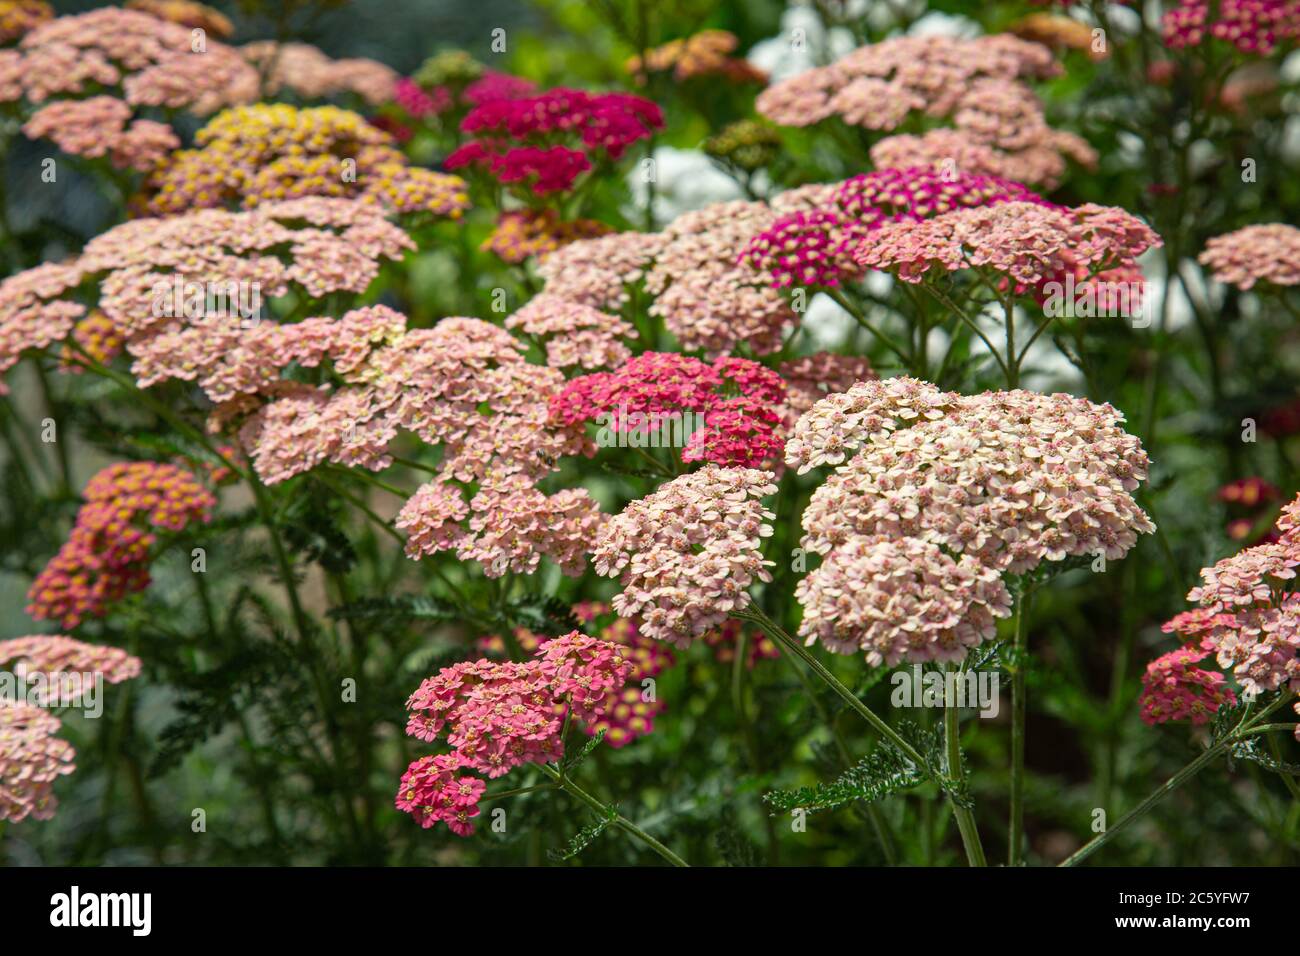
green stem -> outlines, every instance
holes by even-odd
[[[1024,806],[1023,802],[1025,753],[1026,691],[1027,637],[1025,621],[1029,597],[1027,593],[1021,595],[1017,603],[1013,644],[1015,657],[1012,673],[1012,707],[1010,785],[1010,813],[1008,837],[1008,865],[1016,866],[1022,863]]]
[[[849,313],[857,323],[869,332],[894,353],[910,369],[912,365],[912,359],[892,338],[874,326],[856,306],[838,288],[824,288],[826,294]]]
[[[1172,776],[1115,824],[1089,842],[1061,863],[1061,867],[1073,866],[1085,860],[1198,773],[1236,743],[1260,729],[1260,722],[1288,701],[1289,695],[1280,693],[1278,698],[1251,721],[1248,717],[1237,727]]]
[[[674,866],[686,868],[689,864],[659,841],[632,822],[620,814],[614,813],[612,809],[584,790],[557,769],[549,765],[542,765],[542,770],[552,777],[560,788],[585,804],[604,820],[613,816],[613,824],[626,833],[644,843],[660,856]]]
[[[973,867],[986,867],[987,863],[972,810],[950,797],[950,801],[958,827],[969,865]],[[947,700],[945,695],[944,721],[947,773],[950,780],[956,783],[963,779],[959,725],[959,711],[955,701]]]

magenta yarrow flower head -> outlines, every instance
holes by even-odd
[[[1300,4],[1293,0],[1194,0],[1181,0],[1178,4],[1165,12],[1161,23],[1165,45],[1175,49],[1198,46],[1209,37],[1233,44],[1239,52],[1251,55],[1266,56],[1300,36]]]
[[[485,787],[481,779],[459,773],[470,770],[492,780],[526,763],[550,763],[564,757],[562,732],[567,714],[582,722],[600,720],[607,702],[626,684],[632,668],[619,645],[576,632],[540,643],[530,660],[501,662],[484,659],[456,664],[425,680],[408,701],[407,735],[429,742],[442,738],[451,752],[424,757],[412,763],[403,777],[396,801],[397,808],[413,815],[426,828],[443,821],[458,835],[469,835]]]
[[[734,611],[744,610],[752,603],[748,588],[757,581],[771,581],[770,562],[763,559],[760,548],[762,538],[772,535],[773,513],[764,508],[760,499],[777,492],[773,474],[755,469],[709,466],[671,480],[645,498],[632,502],[602,529],[593,557],[596,573],[620,579],[623,590],[611,603],[621,616],[638,620],[642,633],[684,648],[718,626]]]
[[[599,372],[574,378],[551,400],[551,419],[569,427],[600,420],[611,434],[627,435],[630,444],[651,444],[651,431],[661,438],[677,421],[703,424],[685,439],[683,461],[708,461],[723,465],[752,466],[778,457],[782,446],[779,432],[787,390],[779,375],[754,361],[726,356],[712,364],[676,353],[646,352],[631,359],[613,372]]]
[[[799,419],[786,447],[786,462],[803,473],[825,464],[838,467],[813,494],[803,516],[802,547],[825,558],[800,584],[796,593],[805,609],[800,634],[842,653],[861,648],[871,664],[955,659],[994,634],[994,619],[1009,614],[1010,597],[1001,575],[1027,573],[1043,562],[1087,555],[1118,559],[1135,545],[1137,536],[1155,529],[1130,494],[1147,475],[1148,460],[1138,441],[1120,428],[1123,418],[1114,408],[1061,394],[1046,396],[1024,391],[992,392],[966,397],[909,377],[862,383],[821,400]]]

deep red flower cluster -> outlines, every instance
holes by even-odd
[[[593,94],[571,88],[555,88],[532,96],[484,98],[462,121],[461,131],[478,136],[452,153],[445,162],[448,170],[472,165],[482,167],[501,183],[528,183],[537,195],[568,190],[580,174],[592,168],[594,158],[620,159],[629,146],[664,126],[661,108],[647,99],[624,93]]]

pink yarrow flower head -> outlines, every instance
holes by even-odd
[[[48,678],[43,689],[36,687],[36,698],[28,701],[41,706],[70,706],[80,701],[69,699],[57,677],[61,675],[92,675],[113,684],[139,676],[142,661],[118,648],[89,644],[60,635],[35,635],[0,641],[0,664],[20,678],[41,674]]]
[[[712,363],[675,353],[646,352],[630,360],[613,372],[595,373],[572,379],[550,403],[552,420],[570,426],[597,420],[609,434],[603,441],[609,445],[618,435],[635,447],[672,443],[674,426],[682,433],[681,423],[704,423],[686,438],[682,458],[686,462],[705,461],[727,465],[750,466],[779,457],[781,447],[780,428],[787,388],[779,375],[756,362],[731,356]]]
[[[1205,724],[1223,706],[1236,706],[1236,694],[1226,685],[1223,673],[1196,666],[1213,654],[1213,642],[1205,638],[1198,647],[1183,647],[1165,654],[1148,664],[1142,679],[1143,687],[1140,697],[1141,719],[1149,725],[1178,720],[1189,720],[1196,725]]]
[[[1167,47],[1177,49],[1198,46],[1210,38],[1230,43],[1240,52],[1249,55],[1266,56],[1300,36],[1300,4],[1292,0],[1219,0],[1215,4],[1205,0],[1181,0],[1178,4],[1165,11],[1161,25]]]
[[[771,274],[777,287],[835,285],[862,272],[853,256],[854,250],[885,222],[917,222],[961,208],[993,205],[1004,202],[1026,202],[1052,206],[1017,183],[986,176],[952,173],[926,166],[906,169],[887,169],[854,177],[830,189],[822,203],[812,210],[800,210],[783,215],[749,242],[742,256],[751,266]]]
[[[904,282],[920,283],[930,274],[977,268],[989,272],[998,284],[1018,294],[1031,293],[1041,297],[1044,285],[1070,277],[1080,281],[1105,270],[1136,270],[1136,256],[1162,243],[1157,235],[1141,221],[1121,209],[1090,204],[1074,208],[1061,208],[1020,201],[953,211],[921,222],[900,221],[883,224],[858,246],[854,257],[861,267],[891,272]]]
[[[0,702],[0,822],[20,822],[30,816],[38,820],[48,820],[54,815],[58,802],[53,793],[53,783],[59,777],[75,771],[75,749],[56,735],[61,726],[61,721],[47,710],[25,703]]]
[[[1201,264],[1207,266],[1216,280],[1247,291],[1259,285],[1265,289],[1271,286],[1291,287],[1300,284],[1300,230],[1285,223],[1249,226],[1209,240],[1199,258]]]
[[[68,539],[29,587],[27,613],[37,619],[57,620],[69,630],[88,617],[103,617],[113,603],[148,586],[150,551],[159,531],[178,533],[192,524],[210,521],[216,498],[189,472],[172,464],[150,462],[112,464],[95,475],[83,490],[84,503],[79,511]]]
[[[593,556],[597,574],[619,578],[623,590],[611,603],[621,616],[637,619],[642,633],[683,648],[717,627],[734,611],[744,610],[752,603],[748,588],[755,582],[772,580],[760,548],[762,539],[772,534],[773,513],[764,508],[760,499],[777,492],[773,474],[756,469],[724,468],[709,464],[699,471],[673,479],[645,498],[632,502],[602,530]]]
[[[532,657],[522,662],[481,659],[454,665],[425,680],[408,701],[408,735],[429,742],[441,739],[451,750],[412,762],[403,778],[395,801],[398,808],[413,815],[426,828],[443,821],[458,835],[469,835],[486,784],[465,770],[493,780],[526,763],[550,763],[564,756],[562,734],[566,713],[583,722],[599,720],[609,699],[626,684],[632,668],[619,645],[576,632],[539,643]]]
[[[1130,494],[1147,475],[1148,460],[1138,441],[1121,429],[1122,418],[1115,409],[1063,394],[1046,396],[1018,390],[962,397],[909,377],[861,383],[821,400],[799,419],[786,447],[786,462],[803,473],[823,465],[837,466],[830,478],[815,490],[803,515],[803,547],[825,558],[800,584],[797,594],[805,609],[800,634],[843,653],[862,648],[872,664],[954,659],[993,635],[994,619],[1008,614],[1011,601],[1001,575],[1028,573],[1042,562],[1098,553],[1117,560],[1135,545],[1138,535],[1155,529]],[[899,607],[900,615],[879,616],[879,607]]]
[[[1233,674],[1240,686],[1252,694],[1280,690],[1292,693],[1300,692],[1300,596],[1294,584],[1300,564],[1300,496],[1284,508],[1277,524],[1278,538],[1245,549],[1201,571],[1202,583],[1188,592],[1188,601],[1199,606],[1174,618],[1163,628],[1215,654],[1218,665]]]

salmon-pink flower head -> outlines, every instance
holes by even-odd
[[[168,153],[181,145],[173,129],[165,124],[143,119],[132,120],[133,110],[126,102],[107,95],[100,95],[81,100],[56,100],[38,109],[23,127],[24,134],[31,139],[49,138],[65,153],[91,158],[108,157],[116,168],[148,171],[164,160]]]
[[[273,95],[286,89],[305,99],[322,99],[348,93],[357,95],[373,107],[393,100],[400,77],[395,70],[380,62],[364,58],[333,59],[312,45],[294,42],[278,44],[273,41],[257,41],[240,47],[239,51],[245,59],[260,71],[266,71],[264,95]]]
[[[653,722],[665,709],[665,703],[654,694],[647,698],[641,686],[643,680],[656,677],[675,663],[675,656],[663,643],[641,634],[634,621],[618,617],[604,626],[598,626],[596,619],[612,613],[609,605],[597,602],[583,602],[572,608],[574,614],[600,640],[619,644],[623,655],[631,664],[627,685],[611,692],[602,703],[602,712],[582,724],[585,734],[593,737],[604,731],[606,744],[618,749],[653,731]],[[533,654],[546,638],[524,628],[514,630],[515,641],[524,653]],[[500,636],[490,635],[479,640],[478,647],[488,653],[502,656],[506,651],[506,643]],[[555,706],[558,717],[564,717],[566,705],[558,701]]]
[[[210,207],[248,208],[269,202],[313,196],[352,198],[403,214],[425,213],[457,220],[469,204],[464,180],[409,164],[389,134],[352,112],[331,106],[301,109],[287,104],[258,104],[225,110],[208,122],[195,136],[196,149],[178,151],[150,172],[133,204],[136,211],[150,215],[172,215]]]
[[[1300,284],[1300,229],[1286,224],[1266,224],[1249,226],[1209,240],[1199,258],[1201,264],[1207,266],[1216,280],[1249,291],[1257,284],[1280,286],[1294,286]]]
[[[1142,679],[1143,687],[1140,697],[1141,719],[1149,725],[1178,720],[1190,720],[1195,725],[1204,725],[1223,706],[1236,706],[1236,694],[1225,684],[1224,674],[1195,666],[1213,654],[1213,642],[1205,638],[1198,647],[1183,647],[1165,654],[1148,664]]]
[[[712,364],[676,353],[646,352],[631,359],[613,372],[599,372],[574,378],[550,401],[551,419],[571,427],[592,421],[602,422],[611,435],[625,435],[648,444],[665,444],[679,437],[684,438],[683,461],[708,461],[725,465],[752,466],[778,458],[782,447],[780,433],[787,387],[778,374],[751,360],[725,356]],[[672,433],[677,421],[703,424],[688,435]]]
[[[63,263],[48,263],[0,281],[0,374],[17,362],[22,353],[65,340],[88,311],[77,290],[90,279],[98,284],[98,310],[127,342],[141,387],[174,377],[204,383],[234,366],[265,365],[270,358],[253,354],[244,346],[274,345],[257,336],[277,336],[246,307],[294,291],[316,299],[338,291],[363,292],[378,273],[381,260],[397,258],[415,246],[404,231],[386,219],[382,210],[356,201],[310,198],[270,204],[245,212],[206,210],[160,220],[135,220],[115,227],[88,242],[80,256]],[[225,390],[213,380],[214,395]],[[197,308],[190,308],[197,289]]]
[[[1268,56],[1288,41],[1300,37],[1300,4],[1293,0],[1219,0],[1215,4],[1205,0],[1182,0],[1164,13],[1161,25],[1166,46],[1176,49],[1198,46],[1209,37],[1231,43],[1239,52],[1251,55]]]
[[[142,661],[119,648],[89,644],[60,635],[35,635],[0,641],[0,665],[21,677],[30,674],[94,674],[113,684],[139,676]],[[57,693],[58,688],[57,684],[46,689],[51,693]],[[44,706],[46,701],[29,701]]]
[[[1026,573],[1044,562],[1097,553],[1118,560],[1154,527],[1130,495],[1148,472],[1148,459],[1138,440],[1121,429],[1122,417],[1114,408],[1063,394],[1046,396],[1020,390],[963,396],[908,377],[860,383],[820,401],[799,419],[786,447],[786,461],[802,473],[825,464],[839,467],[813,494],[803,516],[803,547],[826,558],[804,581],[797,592],[806,612],[800,634],[846,653],[860,646],[872,664],[955,658],[993,634],[993,618],[1003,616],[1011,603],[1000,575]],[[872,612],[899,594],[909,614],[880,628]],[[867,589],[848,584],[859,578],[873,582]]]
[[[1046,283],[1071,277],[1082,280],[1107,269],[1136,269],[1135,257],[1162,242],[1145,223],[1121,209],[1090,204],[1064,209],[1015,200],[995,205],[956,210],[921,222],[893,222],[882,225],[857,247],[855,258],[860,266],[892,272],[904,282],[921,283],[933,269],[939,273],[977,268],[992,273],[994,280],[1020,294],[1028,292],[1039,294]]]
[[[328,461],[379,470],[391,464],[386,448],[400,430],[409,431],[428,444],[442,445],[443,456],[439,471],[444,478],[468,482],[519,472],[535,479],[554,471],[559,457],[594,452],[580,428],[557,426],[548,420],[548,401],[564,384],[562,372],[523,361],[523,344],[502,328],[476,319],[449,317],[430,329],[406,330],[402,317],[380,305],[345,315],[386,315],[394,321],[380,337],[357,336],[363,361],[343,367],[333,361],[342,385],[315,387],[288,381],[267,393],[267,403],[249,405],[237,398],[218,411],[219,427],[238,427],[242,445],[249,451],[258,473],[269,483],[281,481]],[[353,325],[365,329],[369,321]]]
[[[771,581],[770,562],[762,559],[761,539],[772,534],[773,513],[764,508],[760,499],[777,492],[772,473],[749,468],[724,468],[710,464],[697,471],[671,480],[647,497],[630,503],[623,512],[609,521],[598,538],[593,558],[597,574],[619,578],[624,591],[613,599],[613,607],[621,616],[637,619],[642,633],[683,648],[722,624],[731,613],[750,606],[749,587],[757,581]]]
[[[916,222],[964,207],[985,206],[1014,201],[1051,205],[1017,183],[986,176],[957,173],[921,166],[905,169],[888,169],[854,177],[827,190],[821,202],[811,210],[801,209],[782,216],[751,240],[742,255],[753,267],[771,274],[777,287],[824,285],[837,287],[842,279],[856,276],[861,270],[852,257],[855,248],[885,222]]]
[[[210,521],[216,498],[190,473],[174,465],[145,461],[110,465],[94,475],[83,491],[84,504],[80,507],[68,540],[35,579],[29,589],[27,613],[36,619],[57,620],[67,630],[89,617],[103,617],[114,602],[149,585],[149,552],[156,539],[156,531],[179,532],[192,524]]]
[[[487,577],[496,578],[508,573],[533,574],[544,556],[568,576],[579,576],[586,571],[586,556],[600,527],[608,520],[585,489],[566,489],[547,495],[522,473],[485,476],[467,505],[457,484],[436,480],[424,484],[399,512],[395,526],[407,532],[406,554],[413,559],[454,548],[462,561],[479,561]]]
[[[1300,690],[1300,592],[1294,586],[1300,564],[1300,496],[1284,508],[1277,524],[1278,538],[1245,549],[1201,571],[1202,584],[1190,591],[1186,599],[1200,607],[1179,615],[1165,625],[1165,630],[1195,640],[1216,653],[1219,666],[1230,670],[1244,689],[1255,693],[1285,688],[1291,694]]]
[[[258,73],[232,48],[209,38],[200,52],[195,50],[191,29],[141,12],[108,7],[77,15],[59,17],[27,33],[16,48],[0,51],[0,101],[26,100],[36,105],[60,97],[79,97],[89,92],[117,95],[133,108],[156,107],[186,110],[202,116],[229,105],[254,101],[258,95]]]
[[[574,241],[545,256],[538,265],[538,271],[545,284],[545,292],[559,298],[605,310],[617,310],[629,301],[628,286],[642,282],[657,253],[665,243],[665,237],[657,233],[621,232],[605,236]]]
[[[484,787],[475,777],[456,777],[457,772],[468,769],[493,780],[526,763],[549,763],[564,757],[562,733],[567,713],[585,723],[600,720],[606,703],[625,685],[633,668],[619,645],[575,632],[540,643],[527,662],[480,660],[456,664],[425,680],[407,702],[407,734],[429,743],[441,737],[451,749],[448,753],[425,757],[413,763],[403,777],[396,801],[397,808],[410,813],[426,828],[443,821],[458,835],[469,835]]]
[[[29,816],[38,820],[49,820],[54,814],[58,802],[53,793],[53,782],[59,777],[75,771],[75,751],[69,743],[55,736],[61,726],[60,720],[47,710],[24,703],[0,701],[0,822],[20,822]]]

